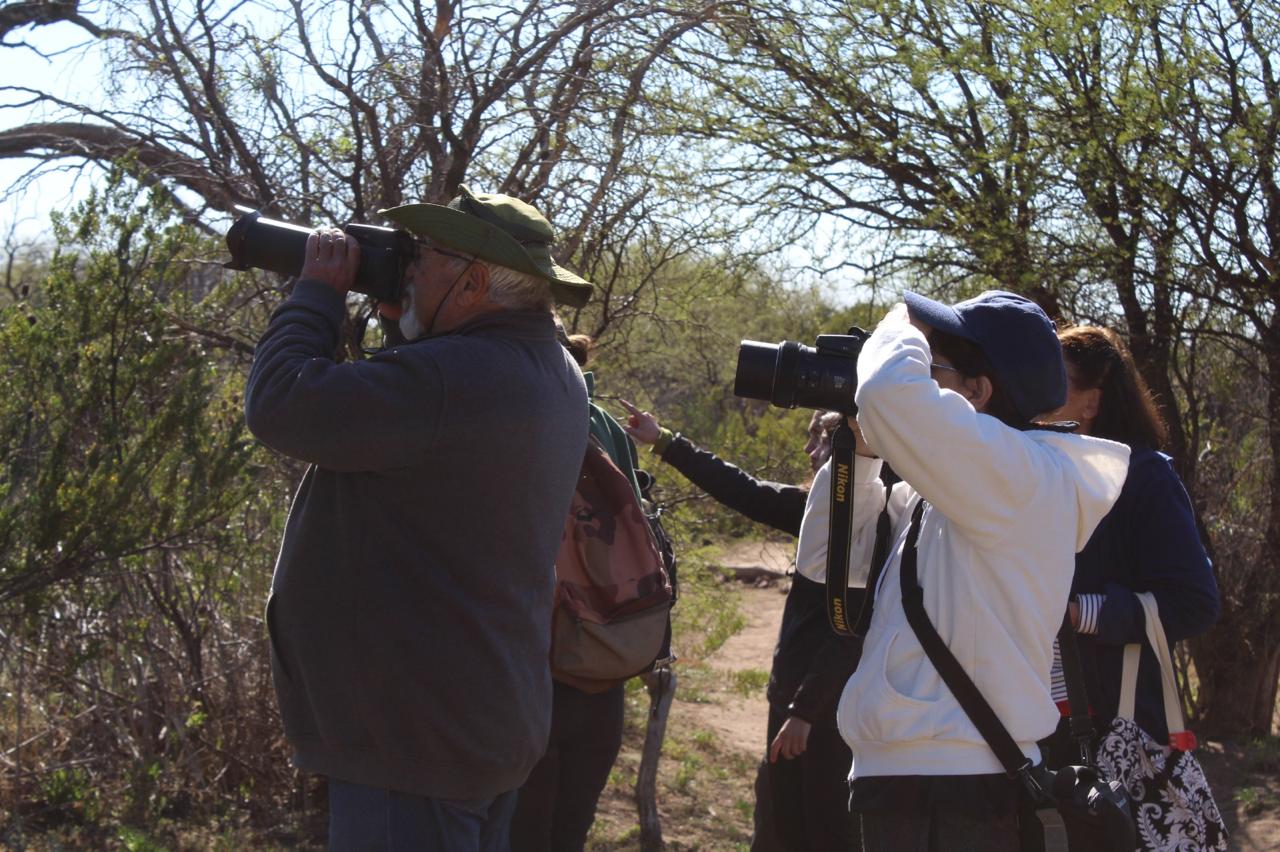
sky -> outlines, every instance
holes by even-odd
[[[3,49],[5,60],[0,66],[0,131],[35,121],[57,119],[49,107],[16,106],[31,97],[22,87],[36,87],[73,100],[101,98],[102,66],[91,46],[92,38],[73,25],[62,23],[33,29],[29,28],[10,35]],[[39,162],[28,158],[10,159],[0,158],[0,245],[8,239],[24,242],[38,240],[49,232],[49,213],[70,208],[87,193],[102,171],[94,166],[79,171],[69,160],[46,170],[40,177],[20,187],[16,184]],[[783,251],[778,258],[780,267],[793,269],[799,284],[815,282],[814,266],[831,266],[832,256],[816,259],[806,247],[797,245]],[[837,302],[846,303],[867,297],[860,272],[846,268],[823,277],[825,288]],[[835,223],[825,222],[812,237],[813,246],[831,246]]]
[[[3,48],[5,61],[0,64],[0,105],[10,106],[30,97],[13,87],[50,86],[54,92],[70,94],[91,90],[100,75],[100,66],[92,55],[83,55],[75,49],[88,41],[83,31],[70,24],[61,23],[12,33]],[[48,231],[49,212],[68,208],[87,192],[94,169],[86,170],[80,178],[74,171],[60,170],[46,174],[24,189],[9,189],[37,164],[35,159],[22,158],[16,159],[2,158],[0,162],[0,239],[12,229],[22,239],[32,239]],[[52,117],[44,109],[24,108],[0,108],[0,129],[8,129]],[[26,44],[35,49],[10,46],[16,43]]]

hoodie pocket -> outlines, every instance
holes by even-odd
[[[849,684],[840,708],[840,728],[853,740],[887,743],[932,739],[935,735],[940,703],[938,697],[917,697],[895,687],[893,681],[917,686],[937,682],[930,663],[913,637],[899,630],[887,639],[883,652],[870,659],[864,654],[861,667],[855,673]]]

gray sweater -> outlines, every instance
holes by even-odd
[[[275,314],[258,346],[246,394],[246,422],[263,444],[310,464],[294,500],[277,563],[267,613],[274,679],[284,726],[299,768],[342,779],[442,799],[486,798],[518,787],[546,747],[552,698],[548,661],[555,555],[586,446],[587,402],[582,374],[556,340],[550,314],[507,311],[485,315],[447,335],[394,346],[362,362],[334,363],[344,299],[324,284],[303,280]]]

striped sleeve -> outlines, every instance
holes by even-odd
[[[1055,637],[1053,645],[1053,660],[1051,670],[1051,698],[1056,703],[1068,701],[1068,696],[1058,640]]]
[[[1079,621],[1076,632],[1088,635],[1097,635],[1099,618],[1106,596],[1102,594],[1091,593],[1077,595],[1077,601],[1079,605]]]

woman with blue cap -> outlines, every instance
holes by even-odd
[[[855,485],[876,479],[882,459],[903,479],[885,496],[893,523],[893,544],[876,586],[874,609],[858,668],[843,689],[836,719],[853,755],[851,806],[862,815],[865,850],[1018,850],[1018,786],[943,681],[907,620],[902,599],[905,553],[907,583],[915,573],[929,620],[1032,765],[1042,759],[1036,743],[1053,731],[1059,717],[1049,689],[1053,639],[1063,619],[1074,569],[1074,557],[1119,495],[1127,469],[1128,447],[1037,425],[1066,401],[1067,375],[1053,324],[1036,304],[1016,294],[992,290],[950,307],[909,292],[879,325],[860,352],[856,398],[860,431],[852,479]],[[866,570],[872,538],[855,530],[851,574]],[[827,511],[811,501],[808,512]]]

